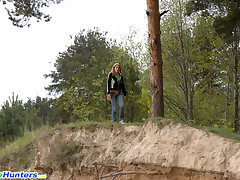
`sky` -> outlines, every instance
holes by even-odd
[[[70,36],[74,36],[83,29],[92,29],[97,26],[101,31],[107,31],[109,37],[115,39],[119,42],[129,33],[130,27],[134,27],[138,32],[138,37],[141,39],[147,31],[146,0],[93,0],[89,1],[83,0],[65,0],[60,4],[49,7],[43,12],[50,14],[52,18],[50,22],[46,22],[42,21],[38,23],[33,19],[30,28],[26,27],[22,28],[14,27],[2,5],[0,5],[0,77],[1,81],[0,92],[0,106],[14,94],[18,95],[18,99],[25,102],[30,98],[34,100],[37,96],[44,97],[50,97],[45,89],[50,83],[51,79],[45,79],[43,75],[48,74],[53,70],[55,70],[54,66],[58,53],[66,50],[68,46],[72,44]]]

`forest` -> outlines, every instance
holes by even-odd
[[[222,1],[216,0],[211,2],[207,0],[199,2],[195,1],[174,0],[170,1],[160,1],[160,11],[169,10],[167,14],[161,17],[161,38],[163,66],[164,109],[166,118],[178,119],[192,125],[199,126],[210,126],[227,128],[235,132],[239,132],[239,75],[240,5],[239,1]],[[122,43],[118,43],[107,36],[107,32],[103,32],[97,28],[93,29],[82,29],[74,38],[74,43],[58,54],[55,64],[55,70],[43,76],[51,79],[51,84],[45,89],[51,94],[56,95],[56,98],[37,97],[26,102],[19,100],[17,95],[13,94],[2,106],[0,112],[0,136],[1,142],[13,140],[27,132],[35,130],[46,124],[53,126],[58,124],[81,121],[111,121],[111,105],[107,96],[107,76],[115,62],[121,63],[127,94],[125,102],[125,121],[129,123],[138,122],[144,122],[150,115],[151,110],[149,56],[149,52],[147,35],[140,40],[136,40],[137,32],[133,27]]]

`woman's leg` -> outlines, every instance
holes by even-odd
[[[116,102],[117,98],[116,100],[116,94],[114,94],[111,100],[112,108],[112,120],[114,124],[116,121]]]
[[[119,121],[120,123],[124,123],[124,106],[123,95],[121,94],[119,94],[117,100],[118,98],[119,106]]]

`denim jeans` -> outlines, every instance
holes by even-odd
[[[118,100],[119,106],[119,122],[123,122],[124,120],[124,106],[123,95],[121,94],[114,94],[111,100],[112,108],[112,120],[115,124],[116,120],[116,106]]]

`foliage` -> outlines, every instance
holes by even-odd
[[[15,97],[13,93],[12,99],[9,99],[11,100],[5,102],[0,113],[0,135],[1,139],[6,139],[13,140],[13,138],[19,136],[23,135],[24,131],[25,118],[24,117],[23,111],[24,109],[22,105],[22,101],[18,100],[18,96]]]
[[[192,107],[195,88],[194,84],[196,83],[197,79],[195,75],[195,71],[196,65],[194,61],[196,45],[192,36],[193,27],[192,23],[193,19],[189,20],[184,16],[184,1],[177,1],[175,0],[168,3],[164,2],[168,9],[170,7],[170,13],[168,16],[164,16],[162,26],[162,42],[164,69],[164,91],[166,107],[166,116],[170,117],[179,117],[188,121],[193,118],[193,107]]]
[[[0,3],[2,3],[6,10],[8,14],[9,18],[15,26],[19,27],[30,26],[30,19],[32,18],[36,18],[38,22],[41,20],[50,21],[51,18],[50,15],[48,15],[42,12],[42,9],[46,7],[48,7],[52,4],[57,4],[61,2],[63,0],[36,0],[32,1],[20,0],[0,0]]]
[[[234,102],[233,105],[233,113],[232,117],[234,120],[233,125],[235,130],[238,131],[239,129],[239,96],[238,98],[239,90],[239,58],[240,22],[239,18],[240,12],[240,2],[236,0],[230,1],[222,1],[218,0],[210,1],[194,1],[190,0],[186,6],[187,14],[190,15],[197,12],[202,12],[202,15],[213,18],[212,28],[214,28],[216,35],[220,37],[225,44],[221,51],[214,51],[219,53],[220,56],[218,58],[219,60],[223,59],[228,61],[227,62],[221,61],[222,67],[228,67],[222,69],[218,74],[220,75],[223,71],[225,75],[227,75],[228,79],[224,81],[223,75],[220,80],[223,82],[222,90],[226,91],[225,92],[226,101],[225,112],[226,120],[229,121],[229,114],[230,104],[229,102],[232,98]],[[226,58],[220,58],[224,56]],[[219,77],[217,80],[219,81]]]
[[[8,156],[10,154],[14,152],[18,149],[22,148],[28,145],[33,142],[33,141],[37,139],[44,134],[49,133],[49,132],[51,128],[50,126],[42,126],[42,127],[35,131],[25,133],[24,136],[18,138],[14,141],[8,144],[9,145],[5,147],[0,150],[0,158],[5,157],[3,156]]]
[[[126,69],[129,73],[127,81],[129,83],[128,88],[128,100],[126,105],[130,111],[127,115],[132,115],[132,117],[128,118],[130,122],[137,121],[141,121],[146,119],[150,114],[151,101],[150,94],[150,77],[149,60],[149,56],[147,39],[141,39],[138,36],[138,31],[134,27],[130,27],[130,32],[125,37],[121,46],[127,54],[131,57],[128,61],[130,60],[128,67]],[[133,114],[139,114],[137,116]],[[137,118],[131,118],[135,116]]]
[[[233,40],[239,39],[240,23],[240,18],[239,20],[240,12],[240,2],[237,0],[225,1],[219,0],[215,0],[211,1],[205,0],[199,1],[189,0],[186,6],[186,12],[189,16],[190,15],[195,12],[199,12],[200,11],[205,16],[210,15],[215,17],[214,21],[213,26],[218,33],[221,34],[222,38],[230,42],[235,41]]]
[[[106,67],[110,60],[111,62],[110,46],[110,42],[107,42],[105,37],[106,33],[101,33],[96,27],[94,31],[90,30],[87,31],[83,30],[77,35],[76,35],[74,40],[74,44],[69,47],[65,52],[59,54],[59,56],[55,64],[56,70],[45,76],[52,78],[52,84],[47,89],[51,92],[53,92],[61,94],[61,101],[64,105],[64,109],[74,118],[80,118],[85,119],[90,118],[91,120],[94,114],[99,113],[102,117],[106,118],[106,114],[103,114],[107,108],[105,89],[106,89],[106,83],[103,84],[103,81],[106,80],[107,74]]]
[[[110,106],[106,94],[106,81],[109,73],[114,63],[119,62],[123,71],[125,85],[129,96],[125,102],[126,121],[141,120],[145,115],[143,111],[141,116],[137,116],[139,109],[141,109],[141,105],[138,101],[141,96],[141,88],[139,84],[139,79],[140,73],[138,70],[139,66],[138,57],[130,52],[130,48],[123,47],[121,44],[117,44],[112,41],[107,40],[106,36],[106,32],[101,33],[96,27],[94,30],[83,30],[77,35],[75,37],[73,45],[69,46],[65,52],[59,54],[59,56],[55,64],[56,70],[45,76],[52,78],[52,84],[46,89],[53,93],[58,93],[63,104],[64,110],[68,112],[73,120],[88,120],[93,121],[96,117],[100,122],[106,119],[110,119],[111,109],[111,104]],[[135,50],[140,52],[139,47],[135,47]],[[129,38],[128,41],[132,41]]]
[[[63,99],[63,97],[58,98],[49,100],[50,106],[49,116],[47,118],[47,124],[53,126],[57,124],[67,123],[70,122],[71,116],[64,108]]]
[[[0,111],[0,139],[4,141],[11,141],[18,137],[22,136],[27,132],[36,130],[41,127],[44,123],[44,118],[47,113],[48,115],[48,110],[44,109],[45,116],[39,112],[43,111],[42,106],[41,108],[40,104],[47,101],[46,99],[43,101],[39,100],[42,98],[38,97],[37,96],[37,101],[32,101],[29,99],[27,103],[23,104],[21,100],[18,100],[18,96],[15,97],[14,93],[13,92],[12,98],[6,101],[2,107]]]
[[[194,13],[190,16],[184,16],[185,10],[190,5],[184,1],[180,1],[162,2],[163,6],[171,12],[162,17],[161,29],[162,31],[162,43],[164,66],[164,96],[166,105],[165,112],[166,117],[173,118],[179,118],[186,121],[190,118],[189,124],[193,123],[199,126],[217,126],[222,127],[230,123],[233,129],[234,124],[233,119],[234,104],[233,102],[234,86],[234,65],[235,60],[234,58],[235,50],[227,43],[226,39],[216,28],[216,22],[213,16],[200,16],[202,14]],[[216,9],[216,16],[222,14]],[[221,119],[226,119],[225,124],[222,123]],[[233,38],[237,41],[237,35]],[[190,112],[190,116],[186,114]]]

